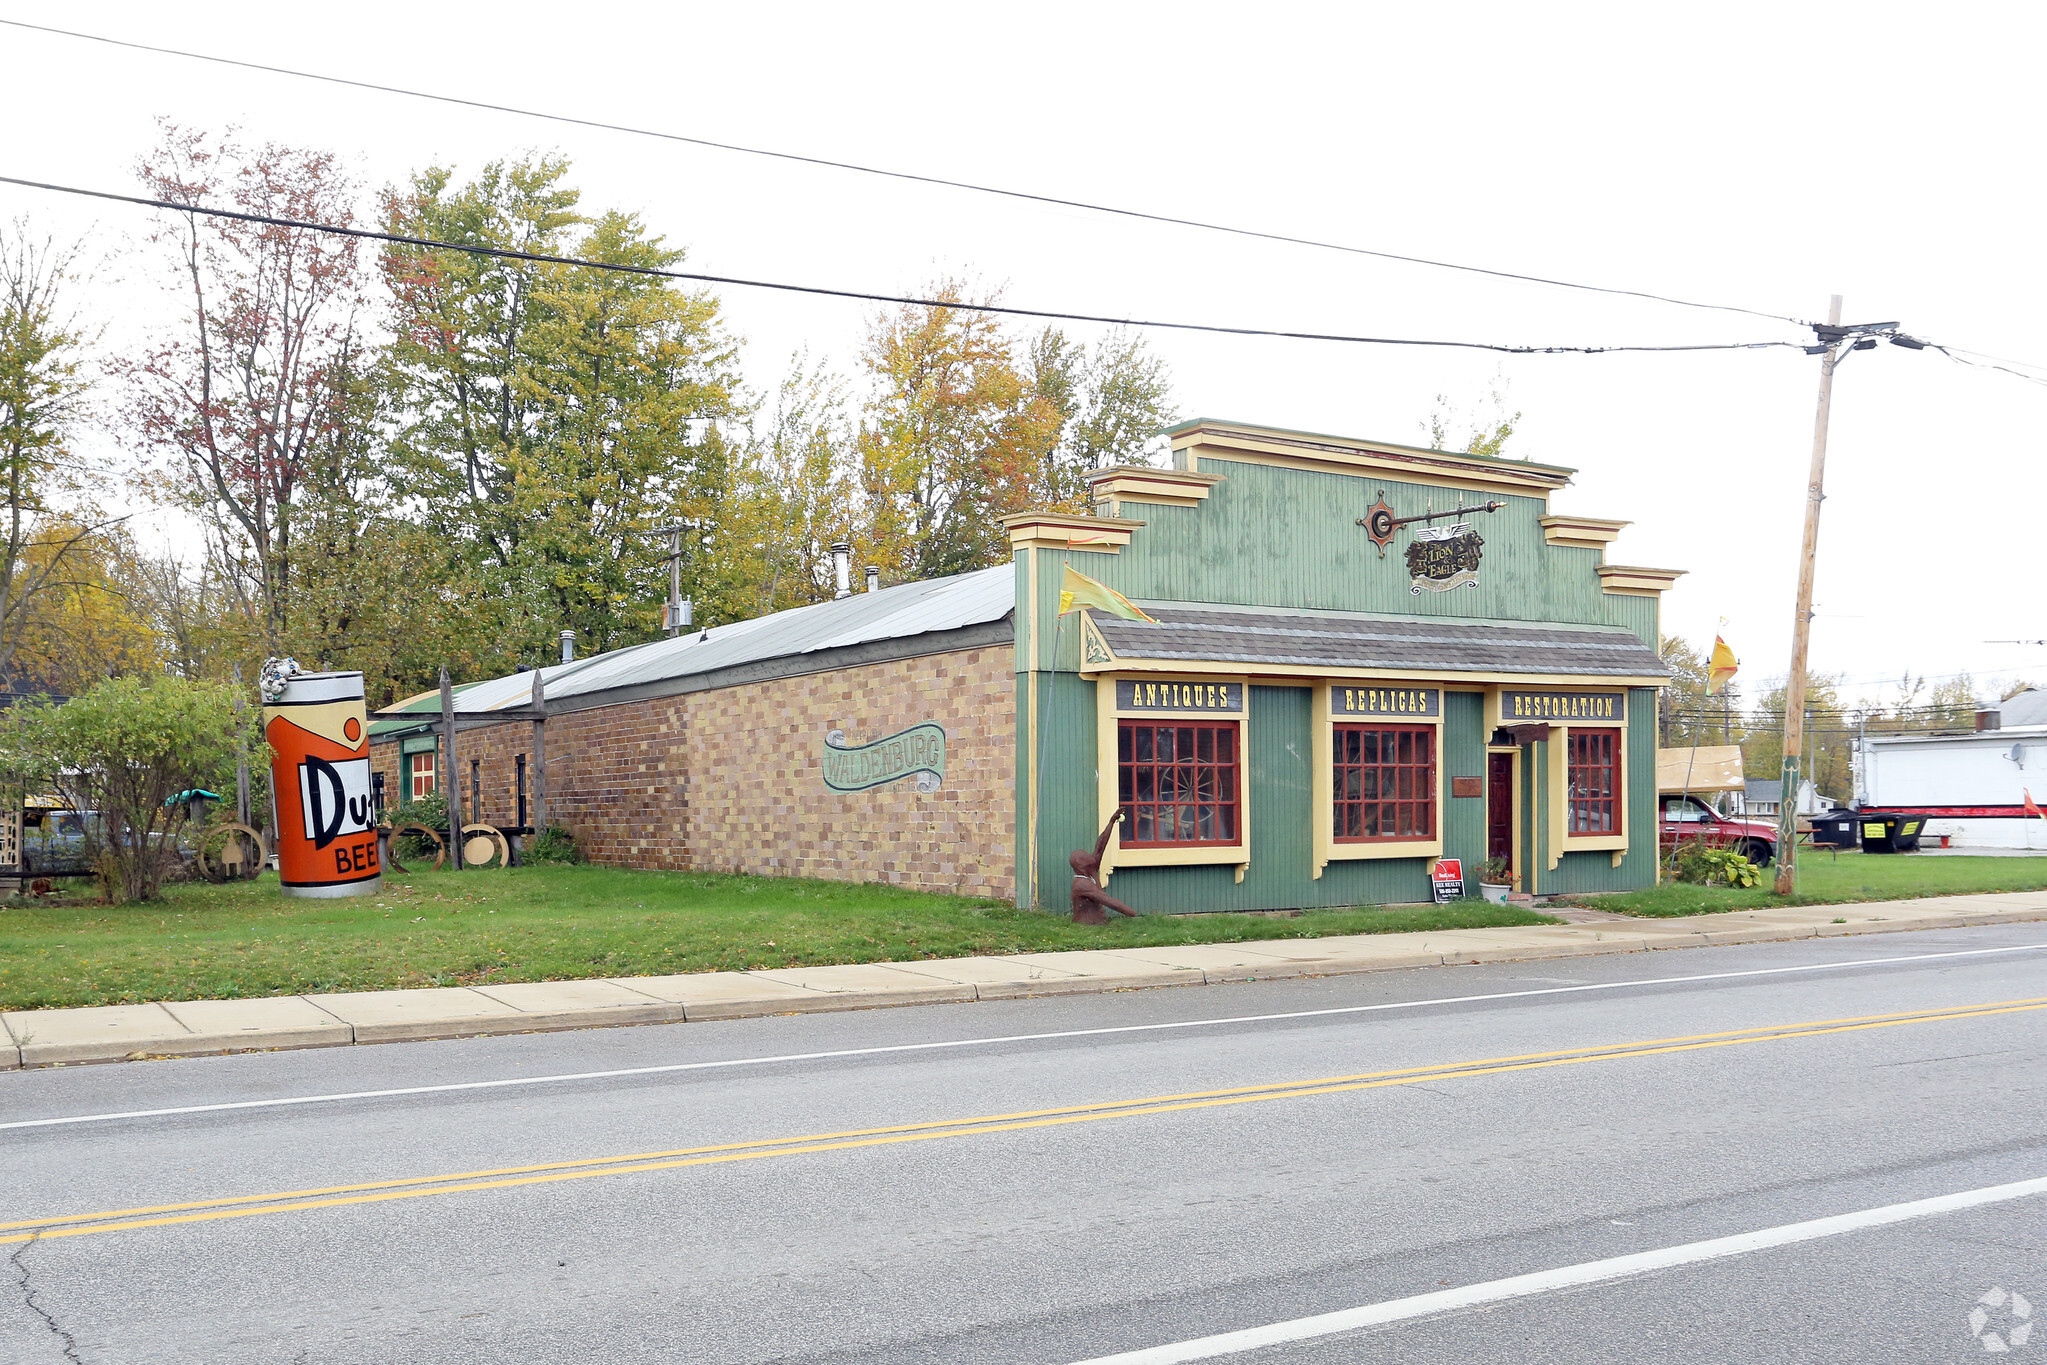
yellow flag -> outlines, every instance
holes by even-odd
[[[1070,566],[1065,565],[1059,602],[1059,616],[1082,607],[1096,608],[1125,619],[1149,621],[1155,620],[1136,607],[1120,594],[1091,578],[1077,572]]]
[[[1738,672],[1738,661],[1730,648],[1722,638],[1716,635],[1714,647],[1709,660],[1708,676],[1705,691],[1709,695],[1720,691]]]

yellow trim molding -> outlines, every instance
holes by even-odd
[[[1311,707],[1311,806],[1314,855],[1313,877],[1319,880],[1330,861],[1417,857],[1440,857],[1443,853],[1443,828],[1446,817],[1445,799],[1446,767],[1443,756],[1442,728],[1445,708],[1439,695],[1436,715],[1336,716],[1331,703],[1332,681],[1324,677],[1313,685]],[[1434,839],[1363,843],[1339,842],[1334,836],[1333,726],[1338,723],[1358,723],[1380,720],[1401,724],[1432,725],[1437,729],[1434,744],[1436,790],[1432,799]]]
[[[1547,544],[1604,550],[1605,545],[1616,539],[1621,529],[1633,523],[1629,521],[1562,515],[1552,515],[1539,518]]]
[[[1547,498],[1548,491],[1568,485],[1572,471],[1561,467],[1493,460],[1462,454],[1199,419],[1171,432],[1176,464],[1194,473],[1203,470],[1202,460],[1225,459],[1489,492]]]
[[[1100,551],[1114,554],[1130,542],[1133,533],[1145,525],[1143,521],[1040,511],[1015,514],[1001,519],[1014,550],[1033,548]]]
[[[1249,680],[1240,674],[1216,680],[1242,685],[1242,709],[1224,714],[1210,709],[1118,708],[1115,685],[1123,676],[1112,674],[1095,678],[1097,726],[1097,829],[1106,824],[1120,805],[1120,777],[1117,742],[1118,720],[1125,718],[1202,719],[1233,719],[1238,721],[1238,841],[1232,845],[1124,849],[1120,829],[1105,853],[1099,878],[1105,886],[1115,867],[1236,865],[1236,881],[1241,883],[1251,860],[1249,769],[1247,750],[1250,697]]]
[[[1091,504],[1109,518],[1121,518],[1123,502],[1178,507],[1195,507],[1208,498],[1212,486],[1224,480],[1224,475],[1147,467],[1117,466],[1096,471],[1087,477]]]
[[[1596,570],[1605,592],[1638,595],[1656,595],[1674,586],[1677,579],[1688,571],[1679,570],[1601,564]]]

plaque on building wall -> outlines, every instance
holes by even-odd
[[[945,768],[946,734],[940,725],[926,722],[861,746],[848,746],[844,730],[831,730],[824,738],[822,749],[822,775],[826,786],[835,792],[853,793],[915,776],[919,792],[935,792],[942,786]]]
[[[1365,716],[1435,718],[1441,715],[1441,689],[1374,685],[1346,685],[1332,685],[1330,692],[1331,715],[1340,718]]]
[[[1118,710],[1137,712],[1153,711],[1202,712],[1225,714],[1242,713],[1244,703],[1244,685],[1239,682],[1220,682],[1194,679],[1144,680],[1123,679],[1116,682],[1116,701]]]
[[[1451,781],[1453,798],[1479,798],[1485,795],[1484,778],[1477,776],[1452,776]]]
[[[1501,693],[1501,717],[1503,726],[1522,721],[1548,721],[1623,722],[1626,717],[1625,695],[1614,693],[1506,690]]]

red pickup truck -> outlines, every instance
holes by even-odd
[[[1698,841],[1710,846],[1732,848],[1759,866],[1766,866],[1774,860],[1778,835],[1774,822],[1732,819],[1719,814],[1696,796],[1664,794],[1659,797],[1661,842],[1666,848],[1681,842]]]

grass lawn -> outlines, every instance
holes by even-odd
[[[160,902],[121,906],[12,902],[0,906],[0,1008],[18,1009],[747,969],[1122,946],[1184,944],[1553,922],[1539,914],[1471,900],[1444,906],[1309,911],[1294,918],[1252,915],[1147,916],[1095,928],[996,902],[837,882],[555,866],[455,872],[386,873],[382,895],[338,900],[285,899],[272,876],[232,886],[178,885]]]
[[[1775,868],[1766,869],[1763,886],[1745,890],[1670,883],[1645,891],[1572,898],[1589,907],[1648,917],[1671,917],[1792,905],[1831,904],[1971,893],[2047,890],[2047,858],[1889,855],[1800,850],[1798,861],[1799,894],[1781,898],[1770,892]]]

